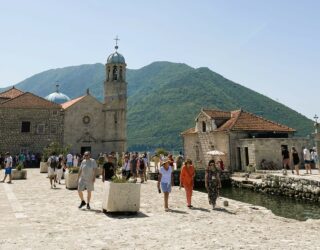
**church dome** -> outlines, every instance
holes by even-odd
[[[71,100],[68,96],[60,92],[59,91],[59,87],[57,84],[57,88],[56,92],[52,93],[45,97],[45,99],[47,99],[49,101],[59,104],[61,104]]]
[[[109,56],[107,60],[107,63],[116,64],[120,63],[123,64],[125,63],[125,59],[120,53],[116,52],[115,52],[110,55]]]

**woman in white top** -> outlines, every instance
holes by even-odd
[[[169,159],[163,159],[163,163],[162,161],[163,166],[160,169],[159,175],[158,178],[158,190],[160,194],[162,189],[163,193],[164,193],[164,207],[166,212],[170,211],[169,210],[168,205],[169,194],[171,191],[171,187],[173,184],[173,171],[171,166],[169,165],[170,161]],[[161,185],[161,190],[160,187],[160,183]]]
[[[73,162],[73,166],[76,167],[78,166],[79,158],[79,157],[76,153],[74,156]]]
[[[129,157],[130,156],[126,155],[124,157],[122,168],[122,178],[128,180],[130,178],[131,174],[130,165]]]

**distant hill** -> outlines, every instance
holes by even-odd
[[[127,70],[128,93],[128,143],[130,150],[140,150],[153,149],[157,147],[164,147],[168,149],[180,149],[183,144],[179,135],[184,129],[194,126],[194,119],[202,107],[230,110],[242,108],[253,113],[289,126],[298,130],[297,136],[305,136],[312,131],[313,122],[295,111],[265,96],[231,81],[207,68],[199,68],[195,69],[185,64],[165,62],[156,62],[137,70]],[[103,64],[75,66],[49,70],[35,75],[15,85],[19,89],[32,92],[41,96],[45,96],[55,91],[55,82],[59,81],[61,91],[72,98],[83,95],[88,87],[93,95],[102,100],[105,71]]]

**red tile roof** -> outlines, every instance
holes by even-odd
[[[68,108],[79,101],[83,99],[86,95],[79,97],[71,100],[62,104],[61,105],[63,109],[67,109]]]
[[[51,102],[41,97],[40,97],[28,92],[24,93],[6,101],[2,103],[0,103],[0,108],[61,108],[61,105]]]
[[[264,118],[242,110],[238,110],[236,111],[231,111],[231,117],[227,122],[217,129],[217,130],[221,131],[225,130],[240,131],[251,131],[264,132],[262,131],[271,132],[295,132],[296,130],[284,125],[268,120]]]
[[[284,132],[286,133],[295,132],[296,130],[284,125],[268,120],[264,118],[248,112],[244,111],[245,110],[225,111],[204,109],[201,111],[209,115],[213,119],[221,118],[228,120],[214,131],[240,131],[263,132]],[[195,128],[191,128],[181,133],[183,135],[192,134],[196,133]]]
[[[12,87],[12,88],[0,93],[0,98],[9,99],[10,99],[14,98],[23,94],[24,92],[20,90],[15,88],[16,87]]]
[[[209,109],[202,109],[201,111],[208,115],[210,117],[214,119],[229,119],[231,115],[229,111],[225,111]]]

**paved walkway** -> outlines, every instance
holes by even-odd
[[[223,197],[218,202],[219,208],[213,211],[208,204],[206,194],[198,192],[194,193],[193,203],[195,207],[192,211],[186,207],[184,191],[175,187],[170,197],[170,205],[173,212],[165,213],[162,206],[163,199],[156,189],[156,183],[151,181],[142,185],[141,198],[141,211],[136,216],[124,215],[118,216],[106,215],[101,212],[102,194],[102,184],[101,179],[97,179],[91,210],[78,210],[79,200],[76,191],[67,190],[64,185],[58,185],[57,189],[51,190],[46,174],[40,174],[38,169],[28,169],[28,180],[17,180],[12,184],[0,183],[0,219],[0,249],[12,249],[16,250],[25,249],[156,249],[299,249],[320,249],[320,221],[310,220],[303,222],[276,217],[269,210],[251,205],[229,200],[230,206],[225,208],[222,205]]]

